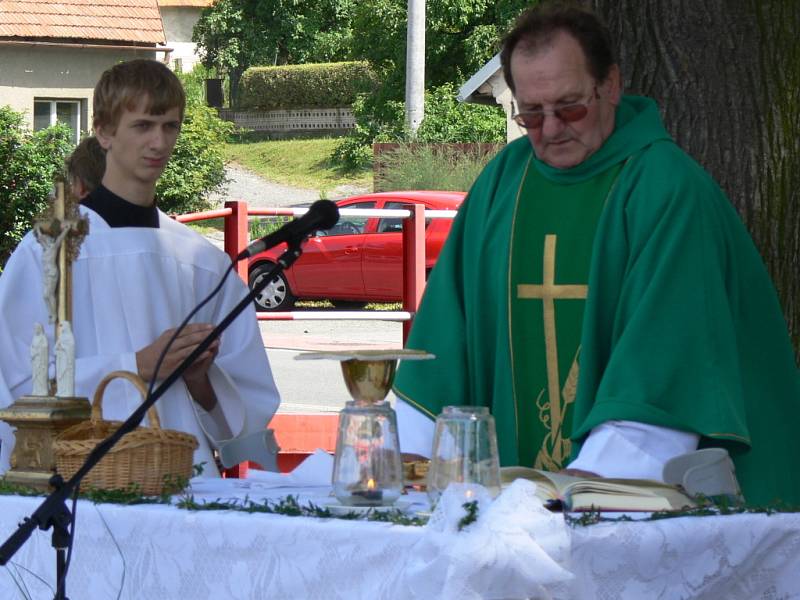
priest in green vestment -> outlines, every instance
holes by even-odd
[[[446,405],[488,406],[496,419],[501,463],[557,470],[568,466],[604,476],[660,478],[662,465],[671,457],[700,447],[723,446],[730,452],[747,502],[800,504],[800,380],[777,295],[757,251],[734,209],[711,177],[668,136],[653,100],[623,94],[607,30],[592,13],[579,9],[542,9],[525,12],[505,41],[501,56],[505,76],[517,103],[516,121],[527,129],[527,137],[512,142],[498,154],[477,179],[460,210],[425,293],[406,346],[434,353],[437,359],[404,363],[395,380],[402,440],[425,429],[429,441],[433,420]]]

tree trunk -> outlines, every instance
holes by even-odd
[[[231,108],[238,108],[239,90],[239,84],[245,69],[239,67],[230,69],[228,74],[229,80],[229,100]]]
[[[740,213],[762,255],[776,285],[797,352],[800,345],[800,44],[800,2],[793,0],[589,0],[606,20],[617,43],[626,92],[650,96],[660,103],[666,126],[677,142],[712,174]]]

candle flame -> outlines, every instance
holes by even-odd
[[[374,479],[370,478],[367,483],[367,489],[369,490],[373,490],[377,487],[376,486]]]
[[[467,499],[471,499],[472,498],[474,494],[473,490],[469,489],[467,489],[465,493]]]

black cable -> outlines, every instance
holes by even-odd
[[[229,274],[233,269],[236,263],[232,262],[223,275],[219,283],[210,294],[193,309],[175,331],[162,351],[157,361],[148,386],[148,397],[152,394],[158,374],[163,361],[169,349],[182,330],[186,327],[192,317],[220,291]]]

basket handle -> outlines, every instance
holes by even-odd
[[[143,379],[138,374],[128,371],[122,370],[119,370],[108,373],[99,383],[94,394],[91,411],[91,422],[98,422],[102,420],[102,402],[104,391],[107,386],[113,379],[120,378],[126,379],[135,386],[142,396],[143,400],[147,398],[147,388]],[[160,429],[161,427],[159,418],[154,406],[151,406],[147,412],[150,427],[154,429]]]

